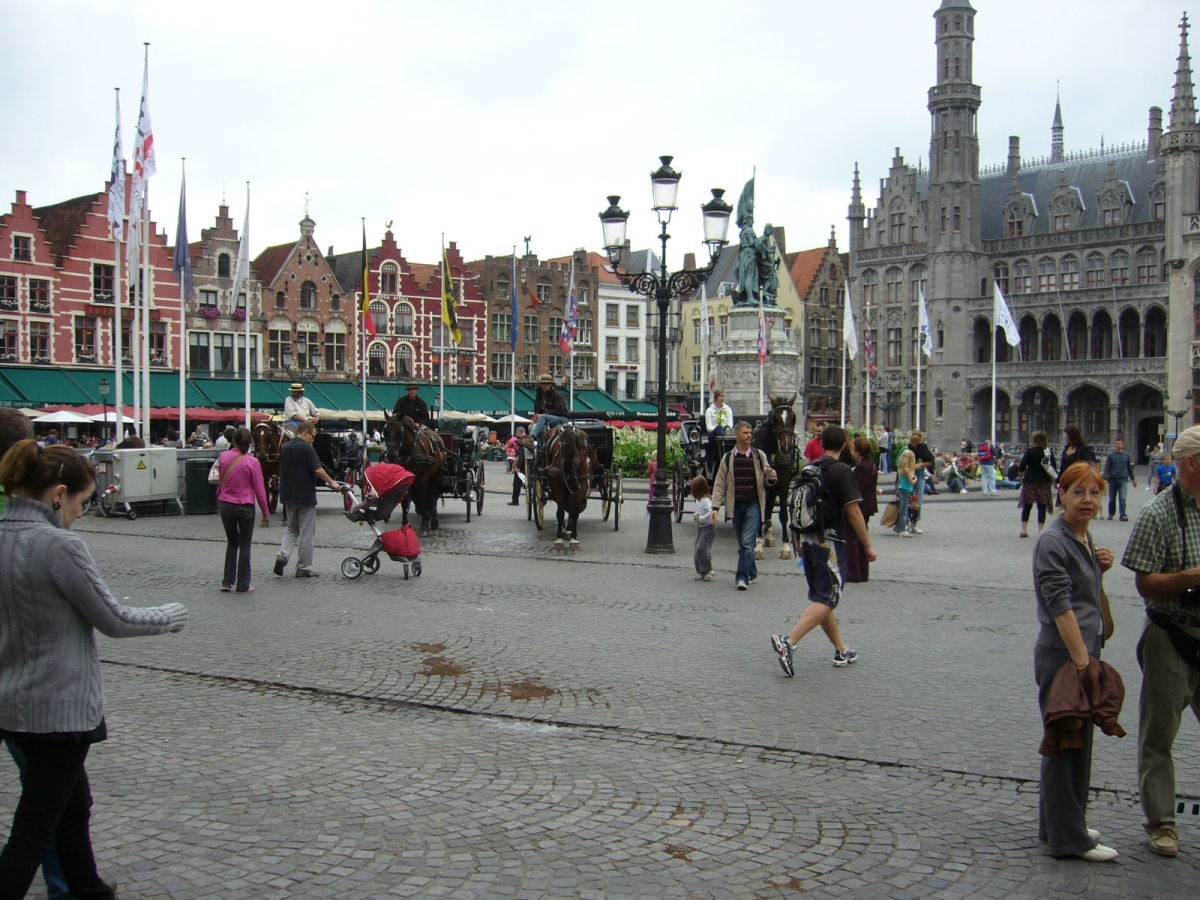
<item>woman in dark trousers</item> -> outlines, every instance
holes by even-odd
[[[270,513],[260,461],[250,454],[251,433],[243,426],[234,433],[233,447],[223,452],[219,459],[220,481],[217,492],[218,506],[227,541],[221,590],[227,592],[236,588],[237,593],[254,591],[251,582],[251,548],[255,522],[255,501],[262,512],[262,526],[270,525]]]
[[[113,638],[181,631],[187,621],[187,609],[177,602],[147,609],[122,606],[108,590],[84,542],[69,529],[94,491],[95,471],[93,464],[68,447],[40,447],[31,439],[15,444],[0,462],[0,479],[10,496],[0,526],[0,736],[15,743],[26,759],[19,799],[0,859],[0,898],[23,898],[35,876],[45,850],[53,841],[72,895],[107,900],[115,894],[97,873],[90,836],[91,796],[85,764],[91,745],[107,739],[96,629]]]
[[[1059,462],[1059,472],[1065,472],[1074,462],[1087,462],[1096,466],[1097,460],[1094,450],[1084,442],[1078,425],[1068,424],[1064,429],[1066,440]],[[1056,496],[1056,505],[1060,505]]]
[[[878,470],[873,458],[871,443],[867,437],[860,435],[853,440],[853,451],[854,459],[852,473],[862,499],[859,507],[863,517],[865,525],[869,527],[869,520],[877,511],[878,481]],[[848,559],[847,582],[865,582],[869,580],[869,560],[864,547],[858,540],[852,529],[847,529],[845,535],[846,551]]]
[[[1019,503],[1021,510],[1021,530],[1018,537],[1028,538],[1028,523],[1032,506],[1036,503],[1038,510],[1038,531],[1041,532],[1045,526],[1046,516],[1052,502],[1052,491],[1055,477],[1048,468],[1050,456],[1047,446],[1047,436],[1045,431],[1035,431],[1032,436],[1032,444],[1026,451],[1017,467],[1022,481]]]

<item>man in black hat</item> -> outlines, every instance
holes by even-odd
[[[553,377],[548,373],[544,373],[540,376],[534,409],[534,420],[530,430],[530,437],[535,441],[540,442],[544,434],[549,428],[569,422],[566,402],[562,394],[555,385]]]
[[[319,421],[318,411],[314,403],[308,398],[304,396],[304,384],[296,382],[290,385],[290,396],[284,399],[284,413],[288,420],[283,423],[283,429],[288,438],[294,437],[296,430],[300,424],[307,422],[315,427]]]
[[[407,383],[406,388],[406,395],[399,398],[396,403],[392,412],[392,417],[398,419],[407,415],[418,425],[430,425],[431,421],[428,406],[418,393],[419,387],[416,383]]]

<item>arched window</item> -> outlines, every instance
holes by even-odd
[[[1098,252],[1093,252],[1086,257],[1086,270],[1085,283],[1087,288],[1102,288],[1107,284],[1105,260],[1102,254]]]
[[[1057,268],[1054,260],[1049,257],[1043,257],[1038,263],[1038,292],[1050,292],[1058,289],[1057,278]]]
[[[1079,270],[1079,261],[1074,255],[1067,255],[1061,260],[1060,267],[1060,284],[1062,290],[1076,290],[1080,287]]]
[[[1136,258],[1136,283],[1141,284],[1156,283],[1158,279],[1158,256],[1154,248],[1144,248],[1138,251]]]
[[[388,354],[387,347],[381,342],[373,342],[368,349],[368,369],[370,377],[382,378],[387,376],[387,362]]]
[[[995,281],[1000,287],[1002,293],[1006,295],[1009,293],[1009,269],[1006,263],[1001,262],[995,265],[993,271],[993,277]],[[982,294],[986,296],[986,290]]]
[[[231,278],[231,259],[229,253],[219,253],[217,261],[217,276],[220,278]]]
[[[398,276],[399,270],[395,263],[390,262],[386,262],[381,266],[380,275],[380,292],[386,294],[393,294],[397,293],[398,283]]]
[[[411,346],[407,344],[401,344],[396,347],[395,354],[395,377],[399,379],[413,378],[413,351]]]
[[[1144,335],[1145,357],[1162,357],[1166,355],[1166,340],[1167,332],[1166,317],[1163,309],[1155,305],[1146,311]]]
[[[1033,280],[1032,267],[1027,260],[1019,260],[1014,264],[1012,283],[1012,294],[1019,294],[1032,292],[1033,286]]]
[[[1129,281],[1130,256],[1125,250],[1118,250],[1111,255],[1109,259],[1109,265],[1110,283],[1114,286],[1126,285]]]
[[[911,291],[910,296],[912,301],[916,302],[925,294],[927,286],[927,270],[925,266],[919,264],[913,266],[910,270],[909,274]]]
[[[886,270],[885,277],[885,284],[886,298],[888,303],[899,303],[902,299],[901,295],[903,280],[903,271],[897,267],[892,267]]]
[[[376,300],[372,300],[370,304],[370,312],[374,329],[377,334],[383,334],[388,333],[388,307],[384,302]]]
[[[300,308],[304,310],[314,310],[316,306],[317,289],[315,284],[311,281],[304,281],[301,287],[300,304]]]
[[[861,279],[864,304],[868,304],[875,305],[878,301],[877,291],[879,280],[878,272],[872,269],[868,269],[863,272]]]
[[[1059,361],[1062,357],[1063,336],[1061,323],[1057,315],[1051,313],[1046,316],[1043,321],[1041,343],[1041,361]]]
[[[402,302],[396,305],[396,333],[400,335],[414,335],[414,311],[412,305],[406,302]]]
[[[1113,335],[1112,320],[1108,311],[1104,309],[1095,311],[1092,320],[1090,348],[1090,359],[1113,359],[1112,349],[1113,345]]]
[[[1038,340],[1038,325],[1033,316],[1027,315],[1021,318],[1019,326],[1021,357],[1023,361],[1033,361],[1037,360]]]

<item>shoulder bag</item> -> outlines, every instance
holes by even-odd
[[[1058,473],[1051,461],[1049,451],[1044,448],[1043,452],[1042,467],[1046,474],[1052,481],[1056,481],[1058,477]]]
[[[220,486],[223,482],[224,478],[240,463],[246,454],[241,454],[234,461],[226,471],[222,474],[220,470],[220,458],[215,460],[208,474],[208,480],[209,484]]]
[[[1115,621],[1112,613],[1110,601],[1101,579],[1100,588],[1100,608],[1102,619],[1102,645],[1112,638],[1115,633]],[[1095,556],[1095,548],[1089,532],[1088,537],[1088,545],[1093,557]]]

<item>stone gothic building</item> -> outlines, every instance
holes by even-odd
[[[1186,16],[1182,23],[1175,83],[1165,132],[1159,107],[1150,107],[1144,143],[1070,154],[1066,148],[1062,111],[1055,105],[1048,157],[1022,159],[1020,140],[1011,137],[1005,164],[981,169],[977,122],[981,90],[972,80],[976,12],[967,0],[942,0],[934,15],[938,78],[927,94],[932,125],[928,170],[907,164],[898,149],[872,208],[865,206],[857,165],[849,208],[851,293],[860,336],[876,343],[869,410],[864,390],[855,391],[854,419],[908,430],[919,422],[936,444],[953,445],[961,436],[987,437],[994,414],[996,440],[1025,445],[1034,430],[1047,430],[1052,444],[1061,443],[1065,424],[1078,424],[1088,442],[1104,447],[1120,437],[1139,450],[1195,420],[1194,347],[1200,244],[1200,128],[1197,124]],[[921,295],[928,300],[932,354],[921,362],[920,410],[917,406],[918,309]],[[1020,332],[1014,347],[996,330],[995,286],[1005,299]],[[868,363],[867,354],[858,354],[859,378]],[[992,407],[993,353],[996,376],[996,407]]]

